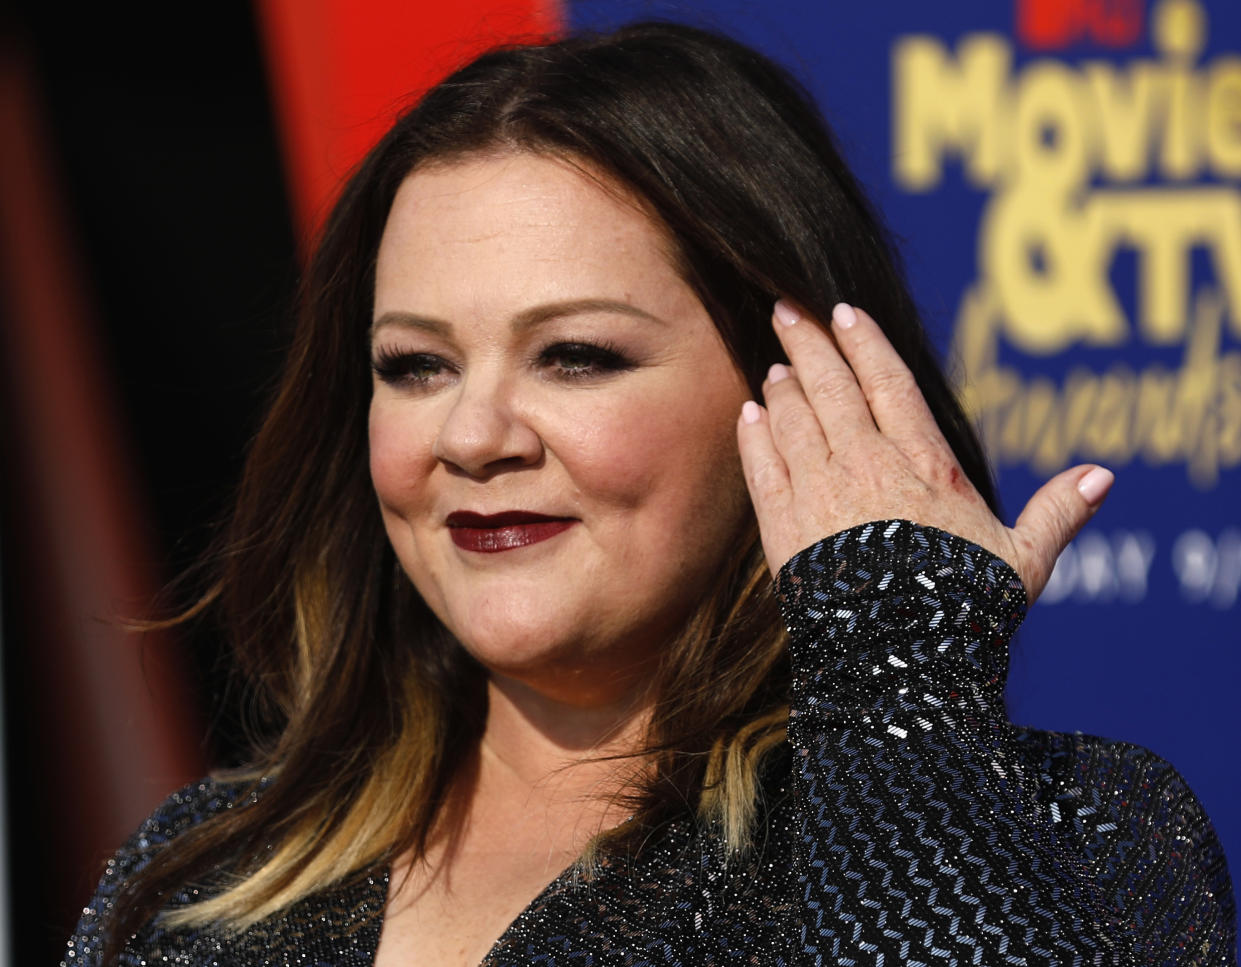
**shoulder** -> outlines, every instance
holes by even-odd
[[[1124,923],[1137,925],[1144,935],[1138,939],[1151,963],[1212,963],[1225,958],[1236,942],[1235,898],[1222,846],[1204,807],[1176,768],[1152,751],[1137,745],[1089,735],[1020,729],[1016,739],[1039,778],[1040,796],[1061,841],[1084,857],[1109,906]]]
[[[176,790],[155,809],[126,844],[126,848],[149,852],[214,815],[248,801],[255,800],[268,783],[265,779],[248,779],[207,777]]]
[[[208,777],[187,785],[175,791],[153,811],[108,864],[104,877],[113,872],[133,873],[145,865],[159,849],[188,830],[227,810],[257,799],[268,780]]]
[[[256,798],[266,785],[266,781],[219,778],[206,778],[179,788],[160,804],[107,863],[94,896],[84,908],[77,929],[69,942],[62,967],[78,967],[97,964],[102,940],[102,932],[122,884],[145,866],[158,851],[191,828],[224,811]]]

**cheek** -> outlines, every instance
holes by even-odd
[[[593,498],[621,508],[629,508],[641,503],[645,494],[649,492],[659,468],[647,456],[654,441],[649,430],[612,409],[592,420],[583,421],[574,433],[565,435],[564,445],[556,448],[574,486],[585,499]]]
[[[427,419],[410,419],[404,408],[372,404],[368,427],[370,476],[379,502],[382,521],[390,543],[403,569],[423,597],[437,614],[442,614],[442,595],[426,570],[425,546],[420,538],[426,530],[418,524],[426,521],[425,509],[429,499],[428,479],[435,464],[431,456],[432,440],[426,431]]]
[[[400,506],[415,498],[431,464],[431,439],[421,426],[422,421],[411,420],[396,408],[373,403],[370,413],[368,428],[370,474],[375,491],[386,509]]]
[[[563,438],[563,458],[575,484],[585,495],[599,498],[621,510],[643,507],[664,509],[670,514],[699,514],[705,506],[721,515],[733,517],[738,503],[744,504],[745,491],[736,439],[732,393],[719,399],[688,400],[680,393],[646,393],[613,405],[602,406],[588,418],[577,421],[578,432]],[[659,521],[652,518],[652,526],[676,527],[675,520]]]

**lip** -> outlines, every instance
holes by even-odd
[[[498,553],[542,542],[559,534],[577,522],[574,518],[557,517],[524,511],[508,511],[487,515],[469,511],[456,511],[448,515],[446,521],[453,543],[462,549],[482,553]]]

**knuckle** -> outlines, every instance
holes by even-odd
[[[870,374],[868,380],[870,391],[874,394],[898,398],[911,397],[917,394],[917,389],[911,373],[906,369],[900,369],[892,367],[884,367]]]
[[[792,406],[782,410],[777,416],[774,425],[778,436],[786,437],[800,437],[808,435],[817,427],[817,419],[812,412],[806,406]]]
[[[1057,547],[1057,553],[1071,541],[1083,522],[1080,515],[1067,496],[1058,495],[1053,504],[1054,508],[1052,516],[1053,540]]]
[[[784,474],[783,469],[776,460],[770,458],[757,461],[749,469],[749,479],[752,490],[759,495],[768,495],[782,490],[784,486]]]
[[[852,373],[836,369],[831,369],[820,374],[814,378],[809,389],[812,398],[831,404],[836,404],[846,399],[851,392],[855,390],[857,385]]]

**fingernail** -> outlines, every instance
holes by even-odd
[[[758,422],[761,416],[761,408],[754,400],[744,402],[741,411],[741,416],[744,423],[751,424]]]
[[[787,326],[793,326],[799,319],[798,313],[784,300],[780,300],[775,303],[774,309],[774,313],[777,319],[783,324]]]
[[[770,384],[775,384],[789,377],[790,373],[789,369],[785,365],[777,363],[772,365],[769,370],[767,379]]]
[[[843,329],[847,329],[853,326],[857,320],[856,312],[852,306],[842,302],[838,304],[833,308],[832,317],[834,324]]]
[[[1077,489],[1084,499],[1092,506],[1099,503],[1110,489],[1114,480],[1114,474],[1108,469],[1101,467],[1095,467],[1082,478],[1077,485]]]

